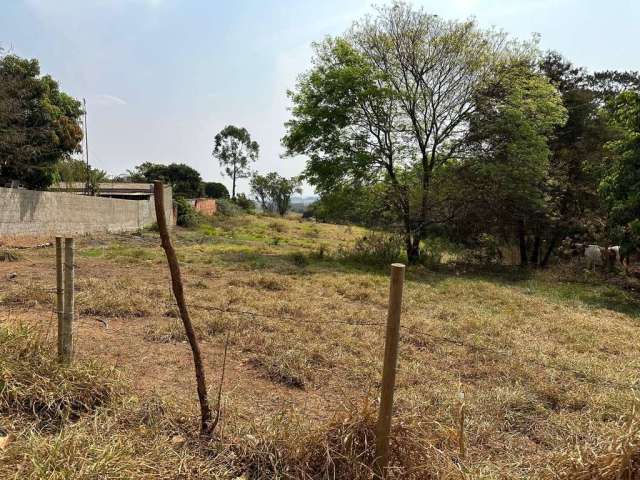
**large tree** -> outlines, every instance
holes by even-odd
[[[173,163],[169,165],[156,164],[149,162],[144,162],[129,173],[131,180],[136,181],[152,182],[156,180],[160,180],[172,186],[174,196],[191,198],[198,197],[202,194],[202,179],[199,173],[191,167],[185,164],[179,164]]]
[[[598,192],[599,185],[606,172],[605,145],[619,134],[609,123],[604,109],[619,92],[640,90],[640,78],[637,72],[609,71],[590,73],[585,69],[577,67],[556,52],[549,52],[541,59],[540,68],[561,93],[563,103],[568,112],[567,123],[557,126],[550,141],[551,152],[550,165],[545,183],[546,221],[542,228],[528,229],[528,238],[532,241],[531,260],[538,261],[541,266],[545,266],[562,238],[568,236],[582,236],[592,242],[606,239],[606,209]],[[545,244],[544,252],[539,252],[538,246]]]
[[[219,160],[220,165],[223,169],[225,174],[232,179],[232,199],[236,199],[236,185],[237,179],[244,178],[248,178],[251,174],[250,164],[257,160],[259,152],[259,146],[257,142],[251,139],[249,132],[244,128],[228,125],[215,136],[213,153],[211,154]]]
[[[408,260],[415,263],[420,257],[420,243],[431,226],[447,219],[451,212],[443,211],[432,201],[431,193],[440,171],[459,154],[463,146],[470,116],[475,110],[474,94],[492,77],[495,64],[508,49],[503,35],[480,29],[475,22],[447,21],[403,3],[395,3],[391,6],[379,8],[377,16],[359,22],[342,38],[328,39],[315,46],[314,66],[299,82],[295,91],[291,93],[293,118],[287,123],[287,134],[282,141],[290,155],[303,154],[309,158],[305,172],[306,179],[322,193],[352,182],[383,183],[387,185],[394,207],[402,221]]]
[[[466,153],[469,159],[459,167],[463,181],[457,193],[465,197],[468,205],[467,210],[472,212],[482,233],[498,234],[507,240],[516,238],[520,247],[521,263],[525,266],[529,261],[526,237],[527,228],[536,230],[542,228],[547,219],[546,181],[549,170],[550,149],[548,139],[556,127],[565,124],[566,112],[559,93],[546,77],[537,71],[537,67],[532,61],[518,60],[508,62],[496,68],[495,78],[477,93],[475,111],[471,118]],[[532,250],[539,252],[539,245]]]
[[[41,77],[38,60],[32,59],[24,59],[14,55],[0,55],[0,185],[15,179],[29,188],[45,189],[53,182],[55,165],[59,160],[68,158],[73,154],[81,151],[82,130],[81,125],[82,108],[80,102],[60,90],[57,82],[47,75]]]
[[[619,138],[607,144],[609,166],[600,186],[600,190],[604,197],[609,213],[608,217],[614,239],[619,241],[625,255],[640,248],[640,93],[628,91],[620,94],[613,100],[609,108],[611,112],[611,121],[619,133]]]

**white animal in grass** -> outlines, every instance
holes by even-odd
[[[587,264],[587,268],[595,269],[595,267],[603,264],[603,249],[597,245],[588,245],[585,249],[585,253],[584,253],[586,260]]]
[[[613,265],[613,257],[615,256],[616,262],[621,262],[620,250],[620,246],[613,246],[605,248],[595,245],[588,245],[585,249],[585,253],[584,253],[587,263],[587,267],[593,269],[597,266],[601,266],[606,261],[612,262],[609,265]]]

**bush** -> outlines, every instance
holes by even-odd
[[[226,199],[216,199],[217,208],[217,212],[223,215],[228,216],[236,216],[242,213],[242,209],[236,204],[230,200]]]
[[[400,259],[404,243],[402,237],[396,234],[385,232],[373,231],[355,241],[355,245],[351,251],[343,252],[343,255],[346,259],[363,263],[380,265],[393,263]]]
[[[246,212],[249,213],[254,213],[256,206],[254,202],[248,197],[242,193],[237,195],[234,201],[236,205]]]
[[[194,227],[198,225],[200,221],[199,215],[196,211],[186,199],[179,197],[175,200],[177,208],[177,225],[184,227]]]
[[[495,264],[501,264],[503,260],[502,253],[500,249],[498,240],[492,235],[483,233],[478,238],[476,247],[466,252],[463,256],[463,260],[468,263],[488,265]]]
[[[301,268],[302,268],[306,267],[309,263],[308,259],[307,258],[303,253],[297,252],[298,253],[293,253],[291,256],[291,260],[294,264],[295,265]]]

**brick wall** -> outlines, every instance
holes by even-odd
[[[211,216],[215,215],[217,208],[216,200],[209,198],[198,198],[192,200],[192,204],[195,209],[196,210],[204,215]]]

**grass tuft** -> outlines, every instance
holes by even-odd
[[[68,420],[73,420],[106,404],[119,390],[120,384],[116,370],[102,367],[93,362],[74,361],[70,366],[61,366],[52,352],[52,346],[43,342],[26,328],[10,328],[0,325],[0,354],[2,374],[0,385],[0,414],[25,416],[36,421],[38,428],[58,427]]]

